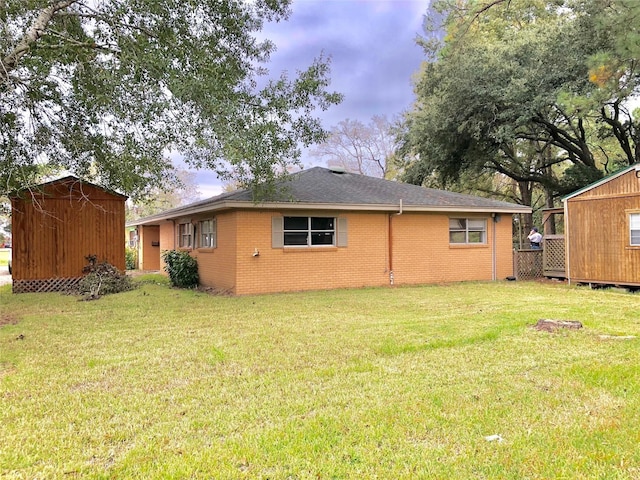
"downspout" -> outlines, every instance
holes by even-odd
[[[567,280],[568,285],[571,285],[570,265],[569,230],[568,200],[564,200],[564,237],[565,259],[565,264]]]
[[[496,213],[492,213],[491,216],[493,220],[492,231],[492,245],[491,249],[492,261],[492,281],[495,281],[497,278],[497,258],[496,239],[497,235],[496,234],[496,227],[499,217]]]
[[[389,252],[389,275],[390,285],[393,286],[394,284],[393,258],[393,236],[392,221],[393,217],[403,215],[403,201],[404,200],[400,199],[399,210],[397,213],[390,214],[388,220],[388,228],[389,246],[388,244]]]

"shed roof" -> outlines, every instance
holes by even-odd
[[[529,207],[470,195],[434,189],[352,173],[342,172],[321,167],[315,167],[291,174],[279,183],[275,193],[269,200],[258,203],[253,201],[252,191],[245,189],[223,194],[128,223],[128,225],[136,225],[149,224],[163,220],[200,213],[231,208],[253,208],[262,209],[271,208],[310,209],[399,211],[443,211],[497,213],[527,213],[532,211]]]
[[[567,195],[561,199],[563,202],[584,193],[610,181],[623,175],[633,170],[640,172],[640,163],[636,163],[604,177],[586,186]]]
[[[21,198],[26,191],[30,195],[37,194],[41,194],[45,192],[49,189],[64,186],[68,186],[70,191],[74,186],[81,191],[83,186],[87,186],[97,189],[114,196],[127,200],[127,196],[101,186],[85,181],[74,176],[70,175],[34,186],[18,190],[9,194],[9,198]]]

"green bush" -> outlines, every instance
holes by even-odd
[[[132,270],[136,269],[137,265],[137,251],[135,248],[127,247],[125,251],[125,262],[126,270]]]
[[[180,288],[193,288],[197,287],[199,281],[197,261],[185,251],[169,250],[162,253],[162,257],[165,264],[165,270],[168,274],[171,285]]]
[[[102,295],[122,292],[132,290],[135,286],[129,277],[114,266],[107,262],[98,263],[96,255],[90,255],[86,257],[88,264],[83,270],[85,275],[78,285],[78,293],[82,295],[88,295],[92,298],[97,298]]]

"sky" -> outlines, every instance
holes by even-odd
[[[278,77],[282,71],[287,71],[293,78],[298,70],[304,70],[321,54],[331,59],[330,90],[344,94],[344,101],[325,112],[318,111],[318,116],[327,130],[346,119],[359,120],[366,124],[375,115],[385,115],[390,119],[411,107],[413,100],[413,78],[425,56],[415,39],[422,33],[423,18],[430,0],[293,0],[291,16],[287,21],[265,25],[262,34],[275,43],[277,49],[267,66],[273,77]],[[198,188],[203,199],[222,193],[222,185],[213,172],[197,171]],[[303,153],[302,161],[305,168],[312,166],[315,160]]]

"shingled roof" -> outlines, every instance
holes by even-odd
[[[320,167],[314,167],[290,175],[278,184],[277,193],[267,201],[255,203],[250,190],[239,190],[170,210],[128,223],[132,225],[148,224],[169,218],[174,218],[209,211],[233,208],[269,208],[355,210],[397,211],[401,208],[405,211],[444,211],[498,213],[531,213],[531,208],[524,206],[475,196],[429,188],[351,173],[343,172]]]

